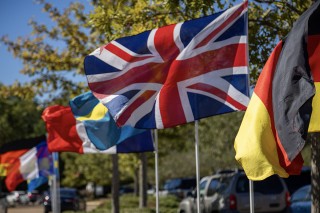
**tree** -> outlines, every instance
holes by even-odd
[[[112,175],[112,161],[110,155],[96,154],[92,154],[80,155],[76,153],[62,153],[61,157],[64,162],[64,167],[62,175],[63,177],[62,184],[73,187],[81,187],[85,186],[88,182],[92,182],[98,185],[111,185]]]
[[[26,88],[18,84],[15,84],[11,86],[5,86],[0,84],[0,109],[1,113],[0,118],[0,146],[8,142],[26,138],[36,137],[45,134],[45,128],[42,120],[41,119],[42,108],[38,105],[37,101],[32,99],[34,94]],[[16,96],[15,91],[19,91],[20,96]]]

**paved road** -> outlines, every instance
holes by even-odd
[[[43,207],[42,205],[38,205],[32,206],[33,205],[29,205],[27,206],[18,206],[13,208],[9,208],[8,211],[8,213],[42,213],[44,212]],[[89,212],[97,207],[103,200],[97,200],[95,201],[88,201],[87,204],[87,212]]]

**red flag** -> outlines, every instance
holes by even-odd
[[[65,151],[83,153],[82,142],[78,134],[76,127],[76,121],[70,107],[56,105],[56,106],[47,107],[43,112],[42,115],[43,120],[46,122],[46,127],[48,134],[47,141],[48,145],[48,149],[52,152],[56,152]]]

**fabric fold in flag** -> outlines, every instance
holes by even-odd
[[[5,182],[6,186],[9,191],[13,191],[19,184],[26,180],[31,180],[36,179],[40,177],[48,177],[52,172],[52,160],[51,155],[48,150],[46,141],[43,142],[32,148],[15,160],[12,167],[8,172]]]
[[[320,29],[319,24],[311,24],[313,25],[309,25],[308,48],[309,63],[314,82],[316,93],[312,101],[312,112],[309,127],[308,132],[320,132],[320,121],[319,123],[320,114],[320,62],[319,58],[320,54]],[[310,18],[313,23],[317,23],[320,19],[320,13],[318,8],[318,12],[315,12]]]
[[[262,180],[274,174],[278,174],[282,177],[299,174],[303,165],[303,160],[300,152],[304,147],[311,116],[313,114],[312,105],[312,99],[315,94],[314,82],[317,78],[314,72],[309,68],[317,65],[312,65],[310,51],[320,44],[310,42],[310,31],[307,29],[319,28],[318,20],[319,16],[319,0],[300,17],[288,35],[285,41],[280,42],[273,51],[260,75],[238,133],[235,140],[236,159],[243,167],[249,179],[254,180]],[[314,118],[318,124],[319,118]]]
[[[247,11],[248,1],[244,2],[229,9],[209,16],[163,27],[131,36],[117,39],[98,49],[85,58],[84,65],[89,87],[95,96],[107,107],[118,126],[130,125],[137,128],[150,129],[161,129],[187,123],[207,117],[246,109],[249,99],[249,83],[247,61]]]
[[[125,126],[120,128],[118,127],[113,119],[108,112],[108,109],[95,98],[91,92],[87,92],[75,98],[70,101],[70,106],[74,116],[76,120],[77,131],[83,141],[88,141],[93,143],[97,149],[102,150],[106,150],[111,147],[115,145],[120,143],[126,139],[142,133],[147,131],[142,129],[136,129],[129,126]]]
[[[45,109],[43,113],[42,117],[46,123],[48,134],[48,146],[50,151],[55,152],[60,152],[67,151],[81,153],[103,153],[112,154],[121,153],[144,152],[154,151],[152,136],[150,130],[135,129],[129,126],[118,128],[114,121],[108,112],[108,109],[103,105],[93,96],[91,92],[89,92],[75,98],[69,102],[71,107],[63,106],[52,106]]]
[[[39,176],[38,178],[34,179],[28,181],[28,192],[31,192],[35,190],[39,187],[43,185],[44,184],[48,183],[48,177]]]
[[[2,176],[6,176],[8,171],[16,159],[18,158],[32,148],[44,141],[46,141],[46,137],[44,135],[38,137],[26,139],[19,140],[7,143],[0,147],[0,175]]]

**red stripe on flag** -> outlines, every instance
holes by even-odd
[[[89,83],[89,87],[98,99],[102,99],[112,94],[117,94],[118,91],[129,85],[139,83],[149,83],[170,84],[190,78],[198,76],[200,74],[205,74],[214,70],[217,70],[234,67],[247,66],[247,61],[245,56],[246,52],[246,44],[232,44],[219,49],[214,50],[202,53],[194,57],[183,60],[176,60],[171,63],[162,63],[158,64],[152,63],[146,64],[142,66],[134,68],[116,78],[104,81],[92,83]],[[170,68],[169,72],[167,75],[168,69]],[[209,57],[212,60],[208,60]]]
[[[205,45],[214,37],[221,32],[224,28],[228,27],[228,25],[236,19],[240,17],[239,16],[243,11],[244,10],[248,7],[248,3],[247,1],[243,3],[241,7],[240,7],[230,16],[217,28],[206,37],[208,38],[206,38],[195,47],[198,48]]]
[[[160,72],[156,75],[162,75],[168,73],[165,77],[165,81],[160,93],[159,94],[159,108],[161,116],[162,123],[164,128],[172,126],[171,122],[179,120],[185,122],[186,120],[183,110],[182,104],[179,96],[179,92],[177,87],[176,82],[170,83],[170,82],[175,80],[172,75],[176,76],[180,74],[182,70],[172,70],[172,65],[174,61],[178,55],[180,51],[175,42],[173,37],[174,33],[174,29],[176,25],[171,25],[158,29],[155,38],[155,45],[159,53],[162,57],[165,62],[163,65],[163,70],[159,70]],[[176,106],[174,112],[169,109],[172,105]],[[171,97],[176,97],[169,100],[167,97]]]
[[[57,106],[52,106],[45,109],[42,115],[43,120],[46,122],[46,126],[48,134],[47,140],[48,148],[49,152],[56,152],[67,151],[74,152],[83,153],[82,141],[79,136],[76,127],[76,121],[74,117],[70,107],[55,105]]]
[[[164,128],[170,127],[174,125],[176,121],[180,121],[180,123],[184,123],[186,122],[186,118],[183,109],[182,105],[182,101],[180,100],[180,96],[178,88],[176,84],[170,84],[166,83],[161,89],[161,93],[159,93],[159,108],[163,125]],[[175,97],[173,98],[167,98],[169,97]]]
[[[15,190],[18,185],[24,181],[24,179],[20,172],[20,158],[17,158],[14,163],[12,167],[8,172],[8,174],[5,180],[5,183],[8,190],[11,191]]]
[[[246,51],[246,44],[233,44],[214,50],[205,52],[191,58],[183,60],[175,60],[171,66],[170,71],[166,83],[173,81],[177,82],[181,81],[198,76],[201,74],[205,74],[212,71],[235,67],[247,66]]]
[[[273,103],[272,96],[272,82],[274,75],[276,67],[282,48],[283,44],[281,40],[278,45],[274,49],[264,67],[260,75],[254,91],[260,99],[264,104],[267,110],[270,117],[271,125],[272,132],[276,142],[277,142],[277,149],[279,161],[280,165],[285,169],[288,174],[299,174],[303,160],[301,154],[300,154],[291,162],[288,157],[287,153],[282,145],[275,128],[273,107],[272,104]]]
[[[174,39],[174,30],[176,25],[170,25],[157,29],[156,31],[154,39],[154,44],[156,48],[157,51],[162,58],[168,65],[169,66],[171,62],[172,61],[177,57],[180,51],[178,47],[176,45]]]
[[[156,93],[155,91],[146,91],[141,95],[132,103],[127,107],[125,111],[118,117],[117,122],[116,120],[117,125],[121,126],[125,125],[125,124],[128,120],[134,111],[135,110],[139,107],[136,106],[140,106],[142,104]]]
[[[149,63],[132,69],[116,78],[100,82],[88,83],[90,89],[98,99],[102,99],[110,95],[117,94],[118,91],[130,85],[135,84],[141,83],[145,84],[150,83],[156,83],[163,84],[166,79],[165,68],[166,64],[161,64]],[[147,90],[147,85],[146,87]]]
[[[239,102],[235,100],[227,93],[220,89],[210,85],[201,83],[198,83],[193,85],[188,87],[188,88],[195,89],[207,92],[212,94],[224,100],[229,103],[233,106],[239,110],[245,110],[247,107]]]
[[[108,50],[119,57],[128,62],[135,62],[143,60],[149,58],[154,56],[149,56],[139,57],[133,56],[129,54],[123,50],[111,43],[110,43],[104,47],[107,51]]]
[[[309,62],[312,74],[315,82],[320,82],[320,57],[319,59],[320,53],[320,35],[313,35],[308,37],[308,46]]]

